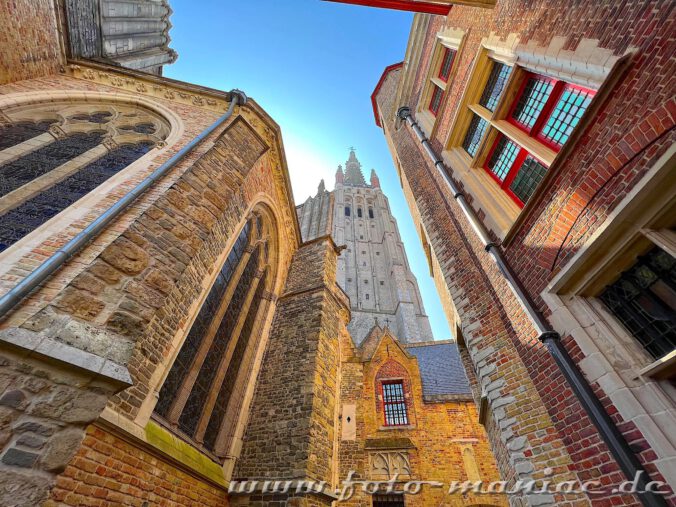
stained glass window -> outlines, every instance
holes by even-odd
[[[88,133],[77,133],[55,141],[14,161],[0,166],[0,197],[10,192],[49,172],[100,144],[103,136],[103,132],[92,132]]]
[[[495,111],[495,108],[504,89],[512,70],[510,66],[497,62],[493,62],[491,71],[486,85],[480,98],[479,103],[491,111]]]
[[[510,190],[518,197],[521,202],[526,203],[534,192],[540,182],[547,173],[547,168],[529,154],[523,162],[510,186]]]
[[[211,345],[199,370],[197,377],[178,421],[179,428],[187,434],[192,435],[196,432],[198,424],[208,397],[212,389],[214,381],[235,329],[250,286],[257,272],[260,252],[260,248],[256,248],[250,257],[238,282],[226,311],[217,329]]]
[[[463,147],[468,154],[473,157],[475,156],[482,138],[488,126],[488,122],[477,115],[473,114],[469,127],[462,144]]]
[[[53,121],[42,121],[38,122],[19,122],[10,124],[0,127],[0,151],[21,143],[38,136],[48,131]]]
[[[382,386],[384,413],[386,426],[408,425],[408,418],[403,383],[401,380],[383,382]]]
[[[90,163],[84,168],[0,216],[0,251],[4,250],[93,190],[113,175],[126,167],[151,149],[153,145],[147,141],[133,145],[124,145],[116,148],[100,158]],[[68,151],[83,149],[78,145],[68,144]],[[54,152],[52,159],[61,159],[62,154]],[[96,137],[88,138],[94,134],[86,134],[85,138],[93,142]],[[18,161],[26,159],[33,160],[30,154]],[[24,167],[28,170],[33,165]]]
[[[617,281],[606,287],[600,298],[610,310],[653,358],[659,359],[676,349],[676,259],[659,247],[655,247],[645,255],[639,257],[636,263],[628,270],[623,273]]]
[[[244,356],[251,342],[256,342],[253,333],[266,284],[266,277],[264,274],[259,282],[236,345],[229,363],[225,377],[219,393],[205,433],[204,442],[205,447],[210,450],[214,449],[217,437],[222,425],[228,405],[232,396],[236,382],[243,364]]]
[[[154,411],[166,418],[179,391],[208,332],[213,317],[217,314],[229,283],[244,253],[249,240],[251,224],[247,223],[240,233],[225,262],[214,282],[192,326],[160,391],[159,399]]]

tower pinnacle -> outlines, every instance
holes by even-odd
[[[336,185],[339,184],[343,184],[344,179],[344,175],[342,167],[342,165],[338,165],[338,166],[335,177],[335,181]]]
[[[370,178],[370,182],[372,187],[375,188],[380,188],[380,184],[379,179],[374,168],[371,171]]]
[[[361,164],[357,158],[353,147],[351,148],[346,165],[344,184],[348,186],[367,186],[361,168]]]

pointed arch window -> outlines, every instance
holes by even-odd
[[[105,181],[151,150],[154,146],[164,141],[170,130],[168,123],[157,115],[138,106],[119,103],[81,103],[56,101],[9,107],[0,111],[6,122],[0,129],[0,253],[8,248],[92,191]]]
[[[252,363],[253,351],[260,335],[260,323],[268,284],[271,280],[267,269],[269,255],[267,226],[261,216],[256,215],[244,226],[214,282],[160,390],[155,415],[158,420],[206,451],[220,457],[225,456],[224,440],[231,434],[234,408],[240,401],[235,395],[239,386],[244,385]]]

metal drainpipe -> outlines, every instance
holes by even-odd
[[[522,307],[539,333],[539,340],[544,343],[578,399],[594,424],[627,478],[632,481],[638,476],[637,487],[645,493],[636,493],[643,505],[653,507],[663,507],[667,505],[662,495],[647,491],[647,484],[651,481],[648,473],[638,460],[596,396],[586,379],[579,370],[563,345],[559,333],[554,330],[535,307],[507,262],[497,244],[492,242],[486,230],[469,205],[463,193],[459,191],[447,172],[443,163],[432,149],[426,137],[412,116],[409,107],[401,107],[396,115],[410,125],[437,169],[450,189],[464,214],[503,276]]]
[[[141,195],[167,174],[170,170],[207,137],[232,116],[236,105],[245,105],[248,99],[244,92],[235,89],[230,92],[231,101],[228,110],[219,118],[173,156],[159,167],[61,248],[53,254],[19,283],[0,298],[0,319],[4,318],[20,301],[66,263],[69,259],[94,238]]]

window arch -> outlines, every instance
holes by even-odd
[[[0,252],[6,249],[93,190],[156,146],[162,144],[171,130],[169,123],[157,113],[137,104],[101,100],[95,102],[57,100],[49,102],[33,102],[4,107],[0,111],[0,117],[5,121],[0,126]]]
[[[259,344],[275,276],[274,259],[277,248],[271,217],[261,210],[257,210],[244,225],[206,297],[160,390],[154,417],[173,430],[187,437],[204,450],[221,458],[228,455],[244,395],[244,391],[250,380],[254,357]]]

